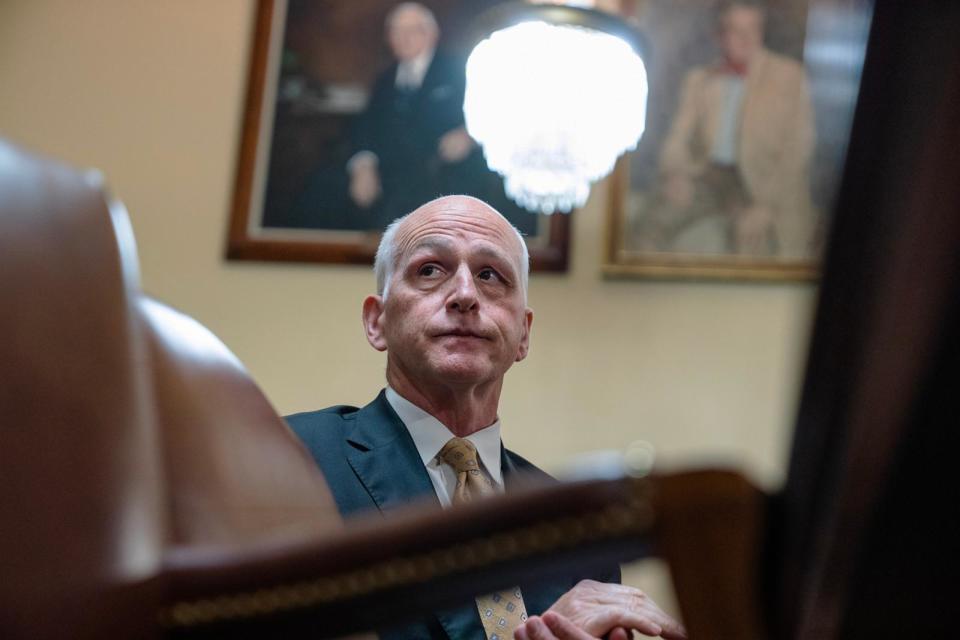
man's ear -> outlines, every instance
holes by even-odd
[[[529,351],[529,343],[530,335],[533,319],[533,312],[531,308],[526,308],[525,312],[523,332],[518,349],[516,360],[516,362],[522,361],[527,355]]]
[[[384,334],[382,321],[384,309],[384,303],[380,295],[370,295],[364,299],[362,310],[362,321],[364,326],[365,334],[370,345],[378,351],[386,351],[387,345]]]

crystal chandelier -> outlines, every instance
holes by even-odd
[[[618,18],[595,10],[556,5],[513,3],[501,5],[488,21],[507,23],[477,44],[467,60],[464,113],[468,132],[482,147],[488,166],[503,176],[507,195],[528,210],[545,213],[568,212],[585,204],[592,183],[608,174],[621,154],[636,147],[644,129],[647,94],[646,70],[637,50],[641,47],[636,33]]]

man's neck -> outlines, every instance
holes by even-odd
[[[494,423],[497,419],[497,412],[502,380],[476,385],[460,387],[453,387],[446,385],[429,386],[421,384],[415,385],[400,372],[387,369],[387,381],[391,388],[404,398],[433,416],[450,430],[456,437],[465,437]]]
[[[414,88],[419,88],[422,84],[434,55],[434,49],[431,48],[408,60],[398,62],[398,75],[396,80],[398,83],[405,82],[400,78],[403,73],[410,74],[414,74],[404,80]]]
[[[434,56],[435,52],[435,48],[426,49],[416,56],[408,61],[411,65],[424,69],[428,67]]]

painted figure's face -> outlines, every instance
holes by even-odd
[[[438,34],[419,12],[412,10],[400,10],[391,20],[387,30],[387,37],[388,43],[394,55],[398,61],[408,61],[415,58],[427,50],[435,46]]]
[[[721,50],[727,61],[736,65],[747,65],[763,43],[763,27],[764,17],[761,11],[751,7],[734,5],[724,13],[720,20],[718,35]]]

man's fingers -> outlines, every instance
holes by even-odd
[[[514,633],[514,640],[530,640],[530,637],[528,633],[527,628],[529,622],[517,628]]]
[[[667,614],[661,609],[649,598],[644,598],[638,608],[638,612],[662,628],[660,635],[667,640],[685,640],[686,636],[686,630],[680,623]]]
[[[575,624],[563,616],[554,612],[547,612],[543,615],[542,620],[557,639],[558,640],[593,640],[593,637],[577,627]]]
[[[662,625],[663,630],[660,636],[666,640],[687,640],[687,632],[684,626],[678,622],[672,620],[670,624]]]
[[[606,611],[599,617],[598,626],[604,629],[611,629],[617,627],[623,627],[636,630],[648,636],[656,637],[660,635],[662,631],[662,627],[647,616],[637,612],[611,608]]]
[[[685,629],[682,625],[677,628],[669,630],[665,628],[661,634],[661,637],[665,640],[687,640],[688,637]]]
[[[620,626],[638,631],[646,635],[654,637],[662,637],[666,640],[687,640],[686,631],[683,626],[662,611],[645,608],[644,609],[631,611],[613,609],[602,615],[598,621],[600,627],[611,628]]]
[[[631,640],[633,634],[626,629],[622,627],[617,627],[610,631],[607,635],[607,640]]]
[[[661,610],[648,598],[635,597],[631,602],[615,606],[608,606],[597,612],[591,627],[595,630],[600,629],[604,630],[622,627],[629,629],[634,629],[646,635],[655,637],[659,636],[676,639],[685,637],[682,626],[672,618]]]
[[[669,640],[683,640],[686,636],[685,631],[680,624],[660,609],[652,599],[643,592],[633,587],[583,580],[556,602],[548,613],[555,614],[569,625],[588,635],[584,636],[569,636],[573,638],[607,636],[615,640],[629,640],[632,630],[654,637],[661,636]],[[545,622],[555,636],[562,638],[559,631],[568,632],[563,625],[554,630],[547,617]]]
[[[541,618],[533,616],[528,619],[524,625],[515,631],[515,639],[520,640],[559,640],[546,625]]]
[[[640,619],[651,625],[650,629],[654,632],[654,626],[657,630],[656,632],[648,635],[660,636],[666,640],[686,640],[686,631],[682,625],[668,615],[656,608],[645,608],[634,614]],[[646,634],[647,632],[639,627],[634,627]]]

